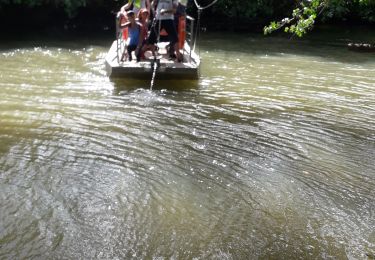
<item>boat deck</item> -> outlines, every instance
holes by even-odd
[[[199,79],[199,71],[200,61],[199,57],[195,52],[190,50],[190,47],[186,42],[184,47],[183,54],[184,58],[183,62],[178,62],[174,60],[170,60],[166,48],[167,43],[163,42],[158,44],[159,49],[155,58],[149,50],[145,54],[146,59],[139,62],[136,61],[134,56],[132,61],[121,61],[120,59],[123,52],[124,46],[120,44],[115,39],[105,59],[107,73],[110,77],[140,79],[150,79],[152,76],[156,61],[156,79]]]

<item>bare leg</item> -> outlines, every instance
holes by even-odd
[[[183,56],[180,51],[178,44],[178,41],[174,46],[177,59],[178,62],[183,62]]]
[[[123,62],[127,59],[127,50],[125,49],[122,55],[120,60]]]
[[[144,53],[149,50],[151,51],[153,56],[155,57],[156,56],[155,52],[156,50],[156,46],[152,44],[147,44],[149,45],[144,45],[142,48],[142,53]]]

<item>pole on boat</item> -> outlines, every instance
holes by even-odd
[[[156,55],[151,63],[151,67],[153,70],[152,76],[150,84],[150,90],[152,91],[155,79],[157,69],[159,68],[160,64],[160,59],[158,59],[157,60]]]
[[[214,5],[218,0],[214,0],[209,4],[205,5],[207,6],[202,6],[198,4],[197,0],[194,0],[194,2],[198,10],[198,16],[196,28],[196,32],[194,38],[194,44],[193,51],[195,51],[195,50],[197,39],[197,37],[199,41],[200,36],[199,31],[200,33],[200,23],[201,15],[202,11]]]
[[[150,84],[150,90],[152,91],[155,80],[156,74],[156,72],[160,65],[160,59],[157,59],[157,58],[154,51],[154,58],[152,62],[151,63],[152,72],[152,76]],[[157,41],[156,45],[157,44],[158,44],[160,40],[160,33],[161,25],[161,21],[159,18],[158,24]],[[156,18],[157,17],[153,18],[156,19]],[[155,20],[154,20],[155,22],[157,21]]]
[[[117,61],[118,65],[120,63],[119,52],[119,35],[120,27],[119,29],[120,25],[119,27],[120,19],[119,14],[117,14],[116,17],[115,21],[116,33],[116,40],[117,52],[116,50]]]

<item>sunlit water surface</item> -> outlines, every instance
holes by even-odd
[[[111,41],[66,41],[58,43],[11,42],[2,44],[0,56],[0,259],[11,259],[224,259],[312,259],[373,259],[375,252],[375,55],[349,52],[344,47],[317,41],[295,41],[247,35],[208,35],[202,41],[200,51],[203,61],[201,79],[197,82],[158,82],[153,92],[149,91],[150,81],[110,81],[105,73],[104,57]]]

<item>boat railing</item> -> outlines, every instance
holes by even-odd
[[[192,49],[195,44],[194,30],[195,20],[194,18],[188,15],[186,17],[186,26],[185,30],[186,34],[186,41],[189,47],[189,62],[191,62],[192,50]]]
[[[123,29],[120,28],[121,18],[120,16],[117,16],[115,22],[116,22],[115,27],[116,25],[116,46],[117,46],[116,50],[117,56],[116,54],[117,60],[117,62],[120,63],[120,58],[122,55],[126,43],[123,36]]]

